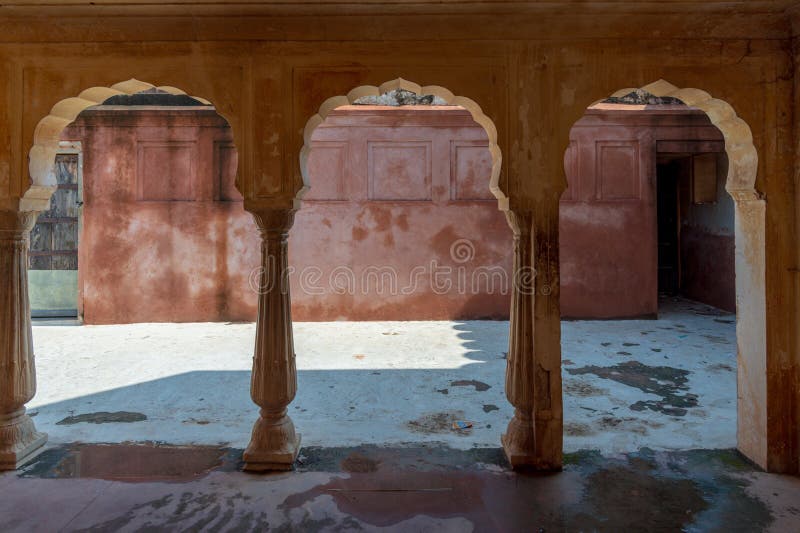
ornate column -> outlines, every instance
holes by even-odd
[[[540,470],[560,470],[562,466],[562,420],[560,326],[557,231],[558,227],[557,212],[543,207],[535,211],[507,212],[509,222],[514,232],[514,269],[506,377],[506,396],[516,411],[501,441],[507,457],[513,468],[530,467]]]
[[[534,465],[536,446],[535,430],[533,421],[534,399],[534,353],[533,349],[534,335],[534,293],[535,272],[533,268],[532,239],[531,229],[532,221],[532,212],[515,212],[508,211],[507,217],[514,233],[514,250],[512,294],[510,317],[509,350],[507,356],[506,383],[506,396],[515,409],[514,415],[501,439],[506,456],[513,468]]]
[[[294,220],[294,210],[265,210],[252,213],[261,234],[262,263],[259,278],[259,300],[257,326],[251,385],[251,398],[260,408],[260,415],[254,426],[250,443],[244,453],[245,471],[287,470],[291,469],[299,451],[300,437],[295,432],[294,424],[287,414],[287,407],[295,397],[297,385],[291,314],[291,304],[288,281],[286,277],[288,264],[287,249],[288,232]]]
[[[30,232],[36,220],[37,212],[0,211],[0,470],[13,470],[30,459],[40,451],[47,438],[46,434],[37,431],[32,420],[26,413],[25,404],[35,396],[36,381],[28,291],[27,264]]]

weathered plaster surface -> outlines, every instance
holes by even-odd
[[[443,107],[385,108],[370,106],[349,106],[333,110],[312,135],[307,167],[309,186],[290,234],[290,264],[296,269],[293,275],[293,317],[298,320],[398,320],[508,318],[511,281],[512,233],[489,188],[492,171],[492,158],[486,132],[464,108]]]
[[[493,167],[485,131],[462,108],[418,106],[412,109],[389,109],[370,106],[354,106],[333,112],[313,136],[309,162],[311,188],[291,230],[289,258],[293,317],[302,321],[508,318],[511,282],[511,232],[488,187]],[[102,106],[86,111],[60,137],[84,145],[84,187],[80,249],[81,310],[85,324],[256,320],[259,237],[234,185],[236,160],[230,129],[213,109]],[[422,237],[414,229],[419,222],[426,226]],[[146,190],[148,184],[161,184],[162,189]]]
[[[142,107],[102,106],[83,112],[79,119],[61,134],[62,139],[81,142],[84,152],[82,226],[79,241],[79,307],[86,324],[149,322],[253,320],[256,314],[256,294],[248,287],[249,273],[257,267],[259,240],[250,215],[242,208],[241,197],[235,189],[236,154],[230,129],[213,108],[183,107],[156,108]]]

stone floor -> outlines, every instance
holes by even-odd
[[[689,301],[667,301],[658,321],[563,322],[563,345],[566,467],[558,475],[510,472],[497,443],[512,413],[503,392],[507,327],[505,322],[394,322],[295,324],[299,393],[290,409],[304,444],[296,472],[253,476],[240,472],[241,456],[257,411],[249,399],[248,383],[254,331],[253,324],[152,324],[70,327],[37,324],[34,328],[40,391],[30,406],[38,428],[51,434],[47,450],[20,472],[0,475],[0,531],[278,530],[283,531],[800,531],[800,479],[761,473],[735,452],[735,317]],[[471,429],[453,430],[453,420],[469,421]]]
[[[565,455],[564,471],[553,475],[510,472],[498,448],[458,450],[442,445],[395,447],[368,445],[357,447],[307,448],[296,472],[255,475],[240,472],[241,450],[209,447],[178,448],[160,445],[89,445],[51,447],[21,472],[0,475],[0,528],[3,532],[54,531],[396,531],[510,532],[593,531],[624,532],[643,531],[800,532],[800,478],[759,473],[732,450],[653,451],[648,449],[611,458],[589,451]]]
[[[295,325],[299,393],[289,409],[306,446],[346,447],[365,444],[396,445],[439,442],[454,448],[495,447],[513,412],[503,391],[508,322],[392,322],[300,323]],[[34,326],[39,391],[29,406],[39,429],[49,434],[51,444],[150,441],[179,445],[196,444],[245,448],[257,410],[249,397],[249,376],[254,338],[254,324],[138,324],[117,326]],[[657,450],[736,447],[735,317],[692,302],[674,301],[665,306],[658,321],[580,321],[563,323],[565,452],[592,449],[605,453],[633,452],[644,446]],[[452,420],[469,421],[473,428],[454,431]]]

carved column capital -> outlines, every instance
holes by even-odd
[[[286,238],[294,222],[295,210],[271,209],[264,209],[266,210],[250,211],[262,237],[262,239],[280,236]]]
[[[30,211],[12,211],[0,210],[0,241],[27,239],[30,232],[35,224],[38,212]]]

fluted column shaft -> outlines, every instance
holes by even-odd
[[[535,393],[534,360],[534,288],[535,272],[533,266],[532,241],[531,227],[532,217],[530,212],[513,213],[509,212],[508,217],[514,233],[514,252],[512,294],[510,317],[509,348],[507,356],[507,363],[505,387],[508,400],[515,407],[514,416],[501,440],[507,457],[513,468],[530,464],[535,454],[536,442],[533,418]]]
[[[262,261],[258,284],[259,300],[256,336],[251,383],[251,398],[260,408],[260,415],[254,426],[250,443],[244,453],[245,470],[255,471],[291,469],[299,451],[300,437],[296,434],[293,422],[287,414],[287,407],[294,399],[297,386],[297,380],[291,316],[291,302],[287,275],[288,261],[287,246],[288,232],[293,222],[294,210],[264,210],[253,214],[261,235]]]
[[[46,441],[46,435],[37,431],[31,419],[26,413],[25,404],[34,397],[36,390],[36,381],[28,291],[27,264],[30,232],[35,222],[37,213],[28,212],[0,211],[0,470],[13,470],[39,452]]]

